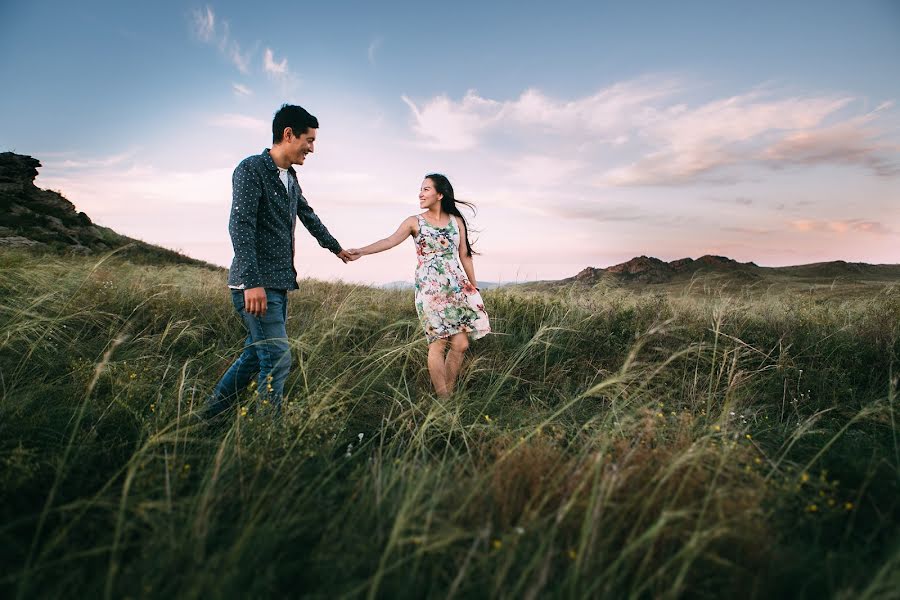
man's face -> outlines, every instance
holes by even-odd
[[[314,152],[314,145],[317,129],[313,128],[308,128],[305,132],[299,135],[295,135],[291,130],[287,130],[285,136],[285,142],[287,142],[288,152],[292,164],[303,165],[307,154]]]

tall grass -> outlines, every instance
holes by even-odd
[[[460,391],[448,401],[433,397],[411,293],[309,280],[290,296],[288,329],[294,354],[284,417],[276,422],[256,408],[251,390],[228,419],[208,425],[192,417],[242,344],[243,333],[224,288],[224,275],[196,267],[140,266],[112,257],[59,259],[0,253],[0,495],[1,585],[6,597],[447,597],[552,598],[887,597],[899,588],[900,456],[896,431],[897,356],[900,351],[900,300],[895,293],[823,304],[802,296],[681,295],[637,294],[609,287],[547,296],[500,289],[485,294],[496,334],[472,345]]]

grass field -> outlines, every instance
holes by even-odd
[[[900,589],[900,451],[896,415],[900,344],[900,292],[888,286],[843,297],[790,293],[637,293],[608,286],[543,294],[500,288],[484,295],[496,334],[472,344],[459,393],[446,402],[432,396],[425,365],[426,349],[410,293],[307,280],[290,297],[288,328],[294,353],[284,418],[276,421],[255,408],[252,391],[228,420],[211,426],[190,417],[241,348],[244,333],[226,294],[224,273],[196,267],[138,265],[116,258],[54,258],[4,251],[0,256],[0,548],[0,592],[6,598],[197,598],[224,597],[415,598],[889,598]]]

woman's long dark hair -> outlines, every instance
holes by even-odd
[[[469,207],[475,214],[476,210],[475,205],[469,202],[456,199],[453,188],[448,178],[442,174],[433,173],[425,176],[425,179],[429,179],[433,182],[436,192],[442,195],[441,204],[441,209],[448,214],[459,217],[462,221],[466,236],[466,246],[467,256],[471,257],[474,254],[478,254],[473,251],[470,239],[468,226],[465,218],[461,213],[458,207],[459,204]]]

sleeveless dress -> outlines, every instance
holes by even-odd
[[[417,266],[415,274],[415,302],[418,315],[424,329],[428,343],[463,332],[467,333],[471,339],[478,339],[490,332],[490,326],[481,295],[468,279],[459,261],[459,249],[460,235],[456,221],[452,214],[448,226],[440,228],[432,226],[421,215],[417,215],[419,232],[414,239],[417,253]]]

